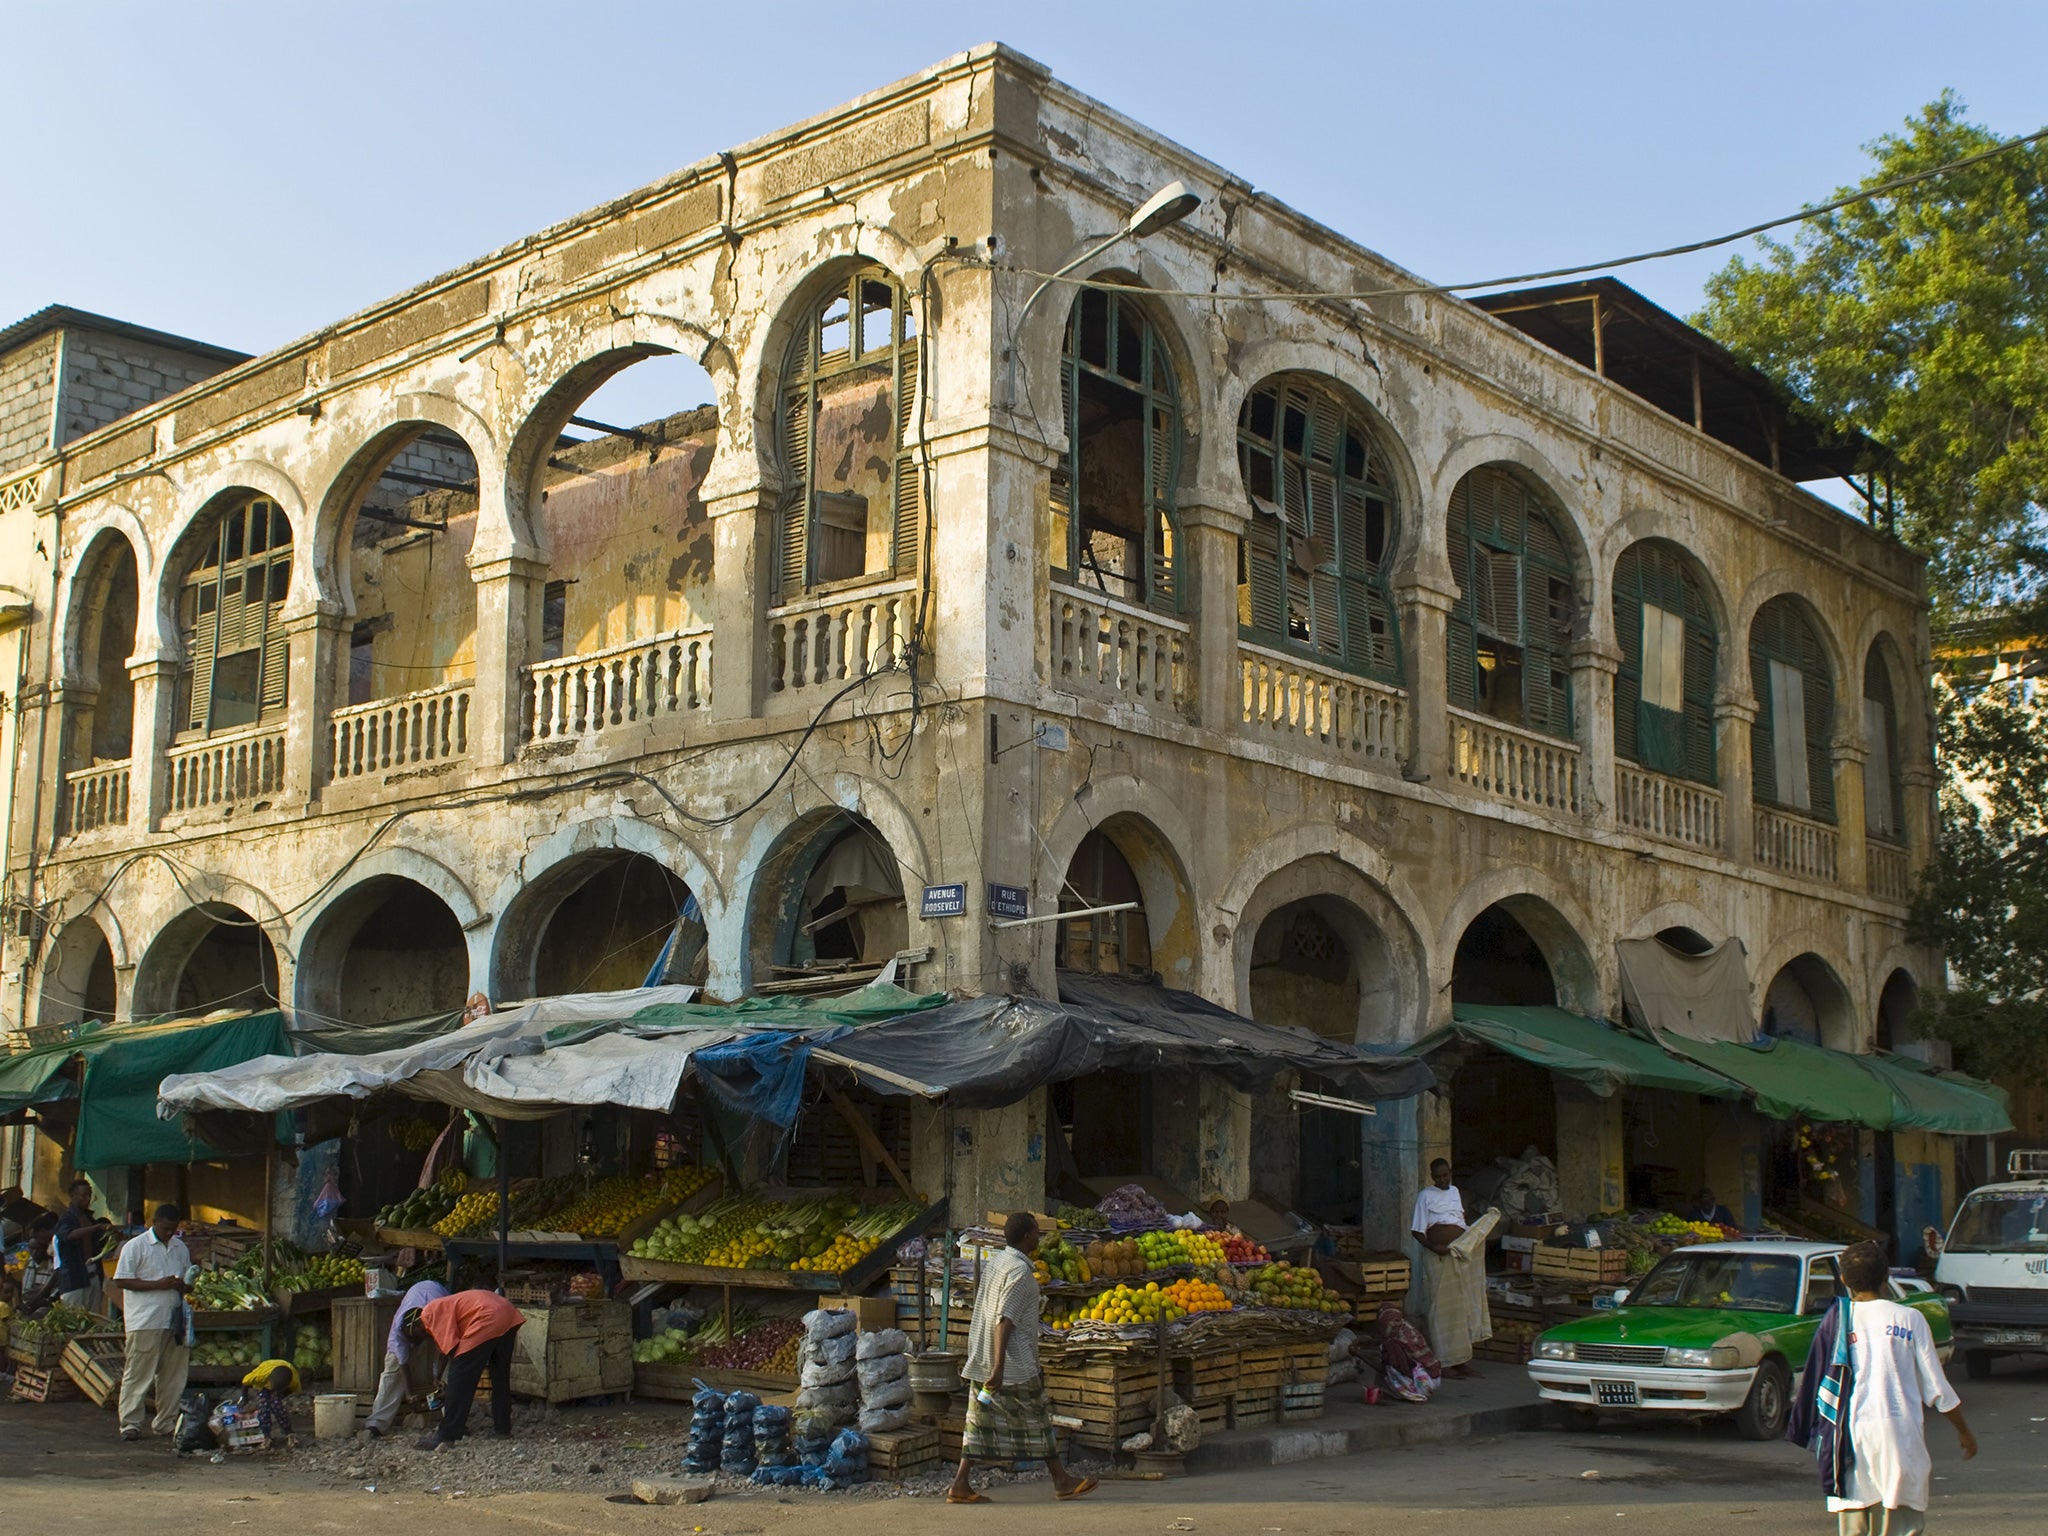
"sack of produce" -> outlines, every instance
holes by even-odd
[[[879,1358],[907,1354],[909,1347],[909,1340],[903,1330],[888,1328],[858,1335],[856,1355],[859,1360],[866,1361]]]
[[[858,1428],[864,1434],[887,1433],[905,1428],[911,1420],[911,1408],[907,1403],[901,1407],[889,1408],[864,1407],[858,1417]]]
[[[839,1364],[852,1361],[857,1357],[858,1336],[850,1332],[817,1341],[813,1351],[814,1359],[821,1364]]]
[[[863,1408],[890,1409],[907,1406],[912,1402],[912,1390],[906,1374],[893,1380],[880,1383],[871,1388],[864,1388],[860,1396]]]
[[[798,1465],[772,1465],[764,1463],[755,1470],[751,1480],[755,1485],[787,1487],[800,1486],[805,1469]]]
[[[843,1430],[836,1438],[826,1458],[823,1470],[839,1483],[866,1481],[869,1470],[868,1443],[864,1435],[854,1429]]]
[[[864,1397],[875,1389],[885,1384],[907,1378],[908,1374],[907,1355],[892,1354],[870,1359],[862,1359],[856,1363],[856,1374]]]
[[[850,1356],[838,1362],[817,1361],[804,1367],[799,1378],[803,1387],[829,1387],[853,1381],[856,1370],[856,1363]]]
[[[815,1310],[805,1315],[803,1320],[806,1336],[815,1344],[855,1333],[857,1329],[857,1321],[853,1312],[845,1310]]]
[[[796,1404],[800,1409],[826,1410],[835,1413],[835,1422],[841,1422],[859,1407],[858,1385],[849,1379],[839,1384],[804,1388],[798,1394]]]

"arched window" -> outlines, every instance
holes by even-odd
[[[781,415],[781,451],[787,479],[777,550],[778,598],[790,602],[809,588],[916,573],[923,518],[922,482],[906,442],[919,379],[915,321],[901,287],[878,265],[860,267],[811,306],[788,355]]]
[[[1866,659],[1862,695],[1862,719],[1867,750],[1865,773],[1866,831],[1870,837],[1889,842],[1903,842],[1905,835],[1896,702],[1889,668],[1880,650],[1874,646]]]
[[[1577,613],[1571,556],[1562,533],[1563,515],[1514,475],[1491,467],[1469,472],[1454,490],[1449,511],[1449,550],[1453,573],[1462,590],[1449,619],[1448,689],[1450,703],[1556,738],[1573,737],[1569,649]]]
[[[1244,635],[1261,643],[1328,656],[1352,669],[1394,682],[1400,675],[1399,633],[1386,570],[1397,529],[1393,492],[1372,433],[1332,391],[1308,381],[1286,381],[1253,392],[1241,410],[1238,437],[1240,468],[1255,515],[1242,545],[1238,619]]]
[[[1613,596],[1615,630],[1622,654],[1615,685],[1615,728],[1617,755],[1653,771],[1714,784],[1717,778],[1713,709],[1717,641],[1711,605],[1689,558],[1675,544],[1653,540],[1636,543],[1623,553],[1616,565]]]
[[[267,498],[255,497],[221,513],[180,587],[178,615],[186,662],[180,678],[179,728],[191,731],[221,731],[280,717],[285,707],[289,648],[281,617],[290,582],[292,529],[283,509]]]
[[[1831,750],[1835,686],[1819,634],[1798,600],[1782,595],[1764,604],[1753,621],[1750,638],[1751,680],[1759,711],[1752,732],[1753,795],[1757,801],[1834,820]]]
[[[1170,361],[1165,346],[1139,303],[1118,293],[1085,290],[1070,314],[1061,377],[1068,446],[1066,461],[1052,475],[1050,557],[1055,576],[1126,601],[1169,612],[1179,608],[1178,533],[1172,498],[1178,474],[1180,422]]]

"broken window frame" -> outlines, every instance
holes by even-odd
[[[183,658],[179,674],[177,739],[198,738],[258,727],[284,718],[287,702],[290,645],[280,613],[289,595],[294,536],[288,516],[273,499],[256,495],[214,515],[213,525],[180,584],[178,622]],[[225,718],[219,684],[226,675],[246,669],[249,654],[255,654],[254,697],[245,701],[252,711],[246,718]],[[252,605],[246,596],[251,580],[258,584],[260,599]]]
[[[1705,585],[1694,561],[1678,546],[1660,538],[1631,544],[1616,561],[1612,602],[1616,638],[1621,653],[1614,690],[1616,756],[1650,770],[1712,786],[1719,784],[1714,699],[1719,664],[1717,627]],[[1677,616],[1683,623],[1680,704],[1674,711],[1643,697],[1647,663],[1646,626],[1651,608]]]
[[[1385,452],[1381,436],[1334,391],[1313,380],[1290,378],[1271,381],[1250,394],[1241,409],[1237,437],[1240,469],[1254,520],[1240,540],[1239,631],[1242,638],[1396,685],[1402,678],[1401,634],[1389,574],[1401,526],[1394,485],[1382,470]],[[1369,549],[1375,507],[1381,525],[1377,559]],[[1301,442],[1290,447],[1290,418],[1301,419]],[[1271,412],[1267,431],[1258,431],[1262,404]],[[1256,473],[1262,459],[1268,474]]]
[[[1576,740],[1570,648],[1579,618],[1576,574],[1562,510],[1521,478],[1495,465],[1469,471],[1453,492],[1447,517],[1450,564],[1460,590],[1447,621],[1447,680],[1449,703],[1532,733],[1567,742]],[[1511,665],[1519,669],[1519,686],[1507,691],[1499,681]]]
[[[909,441],[919,382],[919,326],[903,286],[880,264],[862,263],[808,302],[802,327],[792,341],[786,361],[778,417],[778,449],[785,472],[785,488],[779,517],[775,558],[776,602],[786,604],[810,594],[917,576],[923,532],[924,500],[922,477]],[[817,570],[818,532],[827,510],[822,498],[836,494],[818,489],[813,445],[821,390],[837,378],[874,369],[885,355],[890,372],[892,428],[887,514],[892,517],[889,558],[882,569],[820,580]],[[890,293],[889,341],[875,346],[864,333],[863,289],[870,285],[885,285]],[[827,333],[844,326],[844,344],[827,348]],[[845,303],[844,317],[832,319],[833,306]],[[868,508],[870,522],[879,509]]]
[[[1110,290],[1085,288],[1072,306],[1064,335],[1061,372],[1063,417],[1068,445],[1050,480],[1048,554],[1051,576],[1065,583],[1161,613],[1178,614],[1184,605],[1178,555],[1183,542],[1175,502],[1183,434],[1174,371],[1163,337],[1140,300]],[[1104,571],[1085,556],[1088,515],[1077,503],[1077,488],[1083,484],[1080,415],[1083,379],[1091,377],[1138,396],[1144,474],[1140,580]],[[1103,306],[1105,361],[1100,364],[1082,358],[1084,311],[1099,301]],[[1126,322],[1131,322],[1140,350],[1136,378],[1120,370]]]
[[[1783,593],[1762,605],[1752,623],[1749,640],[1751,684],[1758,710],[1751,732],[1752,792],[1754,801],[1830,823],[1837,821],[1832,772],[1832,739],[1836,695],[1831,666],[1815,620],[1796,597]],[[1775,700],[1771,662],[1796,672],[1802,680],[1798,710],[1809,804],[1796,804],[1796,796],[1781,795],[1778,782],[1776,729],[1780,716],[1791,717]]]

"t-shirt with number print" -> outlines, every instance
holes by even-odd
[[[1850,1356],[1854,1375],[1849,1411],[1850,1434],[1855,1458],[1844,1496],[1827,1500],[1831,1511],[1881,1505],[1887,1508],[1925,1510],[1929,1500],[1930,1464],[1923,1424],[1925,1406],[1946,1412],[1960,1405],[1940,1363],[1928,1319],[1911,1307],[1880,1299],[1852,1303]]]

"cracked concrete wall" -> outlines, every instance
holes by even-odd
[[[837,807],[870,821],[902,869],[917,987],[1055,990],[1052,924],[991,932],[979,890],[987,881],[1028,887],[1035,912],[1054,911],[1074,850],[1099,827],[1134,865],[1157,967],[1171,983],[1244,1008],[1258,927],[1285,903],[1324,896],[1380,947],[1358,1031],[1394,1043],[1443,1022],[1458,936],[1492,902],[1526,913],[1568,1005],[1599,1013],[1619,1006],[1611,941],[1679,923],[1746,942],[1760,993],[1783,963],[1810,951],[1835,969],[1864,1028],[1893,967],[1932,981],[1937,958],[1906,946],[1899,904],[1758,868],[1745,852],[1675,847],[1619,825],[1601,684],[1612,672],[1612,563],[1636,537],[1674,537],[1707,564],[1731,636],[1774,591],[1805,593],[1847,664],[1882,633],[1924,658],[1926,613],[1913,558],[1738,456],[1462,304],[1427,295],[1334,304],[1147,299],[1175,365],[1182,418],[1181,609],[1165,615],[1095,604],[1105,666],[1087,672],[1052,621],[1046,486],[1064,442],[1057,369],[1070,288],[1053,287],[1019,320],[1029,291],[1163,181],[1185,176],[1207,199],[1191,220],[1088,267],[1191,293],[1404,286],[1408,275],[1001,50],[980,50],[522,242],[143,413],[147,474],[106,486],[125,428],[84,438],[47,477],[77,499],[37,517],[69,559],[110,528],[134,545],[143,593],[128,823],[41,843],[37,898],[54,904],[53,954],[109,953],[123,1005],[177,983],[162,937],[195,899],[228,901],[266,925],[288,1000],[330,996],[349,950],[320,937],[348,886],[399,873],[445,903],[463,931],[470,988],[509,995],[568,885],[603,856],[644,854],[685,884],[703,909],[711,994],[738,996],[785,904],[760,873],[794,829]],[[915,700],[906,673],[792,678],[772,664],[793,623],[823,624],[867,600],[856,589],[771,608],[772,539],[785,482],[771,429],[788,342],[807,304],[853,260],[879,262],[912,296],[926,353],[913,425],[931,509],[928,581],[893,584],[928,620]],[[1331,379],[1386,436],[1397,491],[1396,580],[1411,654],[1400,739],[1362,754],[1310,719],[1271,720],[1250,707],[1236,626],[1236,540],[1248,517],[1234,449],[1238,405],[1263,379],[1289,369]],[[1484,795],[1452,774],[1442,689],[1443,612],[1452,598],[1444,513],[1465,472],[1500,462],[1543,480],[1570,516],[1586,630],[1574,652],[1584,806],[1570,815]],[[161,787],[172,738],[153,702],[177,641],[158,596],[176,588],[178,540],[223,492],[271,494],[295,521],[292,698],[280,790],[179,812]],[[365,458],[415,423],[454,435],[476,459],[475,511],[434,544],[432,576],[405,577],[421,664],[457,671],[447,614],[473,611],[471,745],[465,755],[337,780],[324,759],[324,713],[345,681],[351,592],[342,536],[362,499]],[[622,700],[601,722],[543,742],[523,735],[523,668],[541,656],[543,589],[566,580],[565,655],[707,625],[714,680],[707,697]],[[560,430],[604,378],[661,349],[697,357],[716,385],[715,417],[649,444],[622,437],[565,449]],[[1006,1116],[925,1118],[916,1144],[971,1209],[1026,1203],[1043,1182],[1045,1105]],[[1190,1178],[1240,1196],[1251,1182],[1252,1106],[1225,1096],[1195,1105],[1215,1134],[1174,1152]],[[1723,638],[1723,731],[1747,733],[1746,645]],[[21,940],[7,940],[10,1016],[50,1015]],[[968,917],[921,919],[919,885],[966,884]],[[1397,1184],[1419,1136],[1410,1125],[1367,1159]],[[136,851],[174,841],[190,871],[182,885]],[[1909,743],[1917,797],[1932,794],[1923,731]],[[1853,720],[1836,745],[1839,773],[1861,773]],[[1303,698],[1346,685],[1308,666]],[[850,681],[851,693],[802,741],[823,703]],[[390,587],[413,555],[386,547]],[[1731,828],[1751,812],[1730,784]]]

